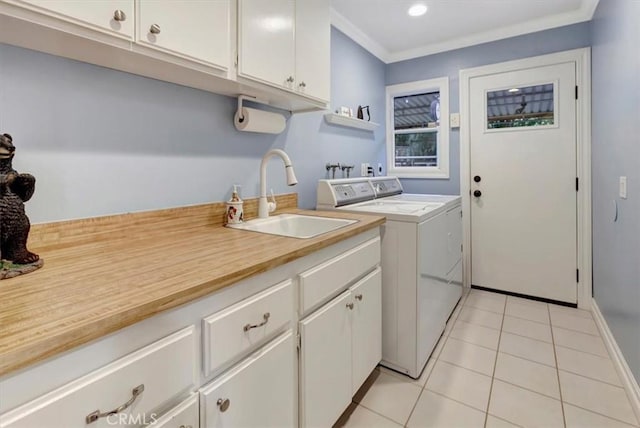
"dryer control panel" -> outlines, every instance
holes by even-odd
[[[356,178],[353,179],[320,180],[317,189],[317,209],[330,209],[355,203],[374,199],[376,194],[372,185],[368,179],[364,178]]]

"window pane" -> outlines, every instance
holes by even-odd
[[[554,125],[554,84],[545,84],[487,92],[487,129],[521,127]]]
[[[424,93],[406,96],[394,97],[394,129],[398,130],[418,128],[436,127],[439,119],[439,98],[440,94],[437,90],[436,92]]]
[[[430,166],[437,166],[437,132],[417,132],[415,133],[404,133],[395,135],[395,167]]]

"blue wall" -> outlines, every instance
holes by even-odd
[[[450,113],[459,112],[459,71],[463,69],[512,60],[589,46],[589,23],[582,23],[469,47],[390,64],[386,65],[386,85],[449,76],[450,100]],[[402,179],[405,191],[416,193],[431,193],[456,194],[460,193],[459,130],[455,129],[450,132],[450,179]]]
[[[257,196],[259,192],[259,165],[263,154],[271,148],[283,148],[290,154],[300,183],[294,188],[286,187],[284,169],[279,158],[269,162],[267,183],[276,193],[298,191],[302,208],[314,208],[317,179],[325,177],[325,162],[376,163],[381,159],[384,145],[384,128],[378,129],[375,134],[329,126],[323,121],[323,112],[297,114],[290,118],[285,132],[278,136],[237,132],[231,122],[237,104],[235,99],[54,56],[0,44],[0,131],[12,134],[18,151],[13,165],[19,171],[33,173],[37,179],[36,193],[27,206],[28,215],[34,223],[227,200],[232,183],[241,183],[243,197]],[[343,105],[355,108],[360,104],[371,104],[372,120],[384,123],[384,64],[338,31],[332,29],[332,108]]]
[[[640,381],[640,134],[638,127],[640,116],[640,31],[638,19],[640,15],[640,2],[633,0],[600,1],[591,25],[593,97],[592,101],[593,267],[594,297],[616,339],[636,379]],[[628,176],[628,199],[620,199],[618,193],[619,176]],[[615,222],[615,203],[618,207],[618,220]]]

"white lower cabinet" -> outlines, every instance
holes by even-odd
[[[352,393],[351,366],[351,319],[348,305],[352,305],[351,293],[347,291],[339,296],[304,320],[300,324],[301,343],[300,366],[301,425],[305,427],[330,427],[351,402]]]
[[[188,327],[120,359],[94,372],[82,377],[14,410],[0,416],[0,428],[47,428],[62,427],[66,428],[83,427],[101,428],[116,425],[120,427],[135,427],[152,422],[158,409],[191,389],[195,387],[195,328]],[[115,414],[111,414],[116,408],[121,410]]]
[[[0,428],[105,428],[111,426],[169,428],[248,428],[331,427],[351,402],[352,397],[381,359],[381,281],[379,232],[371,230],[296,261],[284,271],[266,272],[213,295],[129,327],[113,336],[62,355],[8,378],[0,378],[0,401],[14,393],[20,398],[5,406],[0,418]],[[74,377],[56,376],[105,353],[115,357],[89,366]],[[118,344],[132,343],[137,345],[118,352]],[[45,386],[36,384],[33,379],[42,380]]]
[[[161,417],[152,422],[148,427],[159,428],[197,428],[200,426],[199,421],[199,395],[196,392],[187,399],[166,413]]]
[[[300,425],[304,427],[331,427],[351,402],[352,397],[380,361],[381,357],[381,269],[378,267],[337,297],[300,322],[301,345],[300,358]]]
[[[296,426],[295,414],[296,416],[294,347],[293,334],[289,331],[248,357],[223,375],[201,390],[201,427],[218,428],[228,428],[272,427],[276,428]]]
[[[379,268],[357,283],[350,289],[352,294],[354,306],[352,313],[352,339],[351,343],[352,349],[352,395],[356,393],[370,374],[381,360],[382,339],[381,335],[382,327],[382,296],[381,269]]]

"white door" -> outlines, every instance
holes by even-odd
[[[299,323],[302,342],[300,357],[300,423],[302,427],[314,428],[331,427],[350,403],[352,398],[351,355],[351,309],[353,304],[350,292],[346,291]]]
[[[575,62],[558,64],[476,77],[470,79],[470,157],[472,285],[572,303],[577,303],[577,231]]]
[[[381,360],[382,340],[381,336],[382,330],[382,309],[381,268],[377,269],[351,287],[351,295],[354,302],[352,328],[352,394],[354,395]]]

